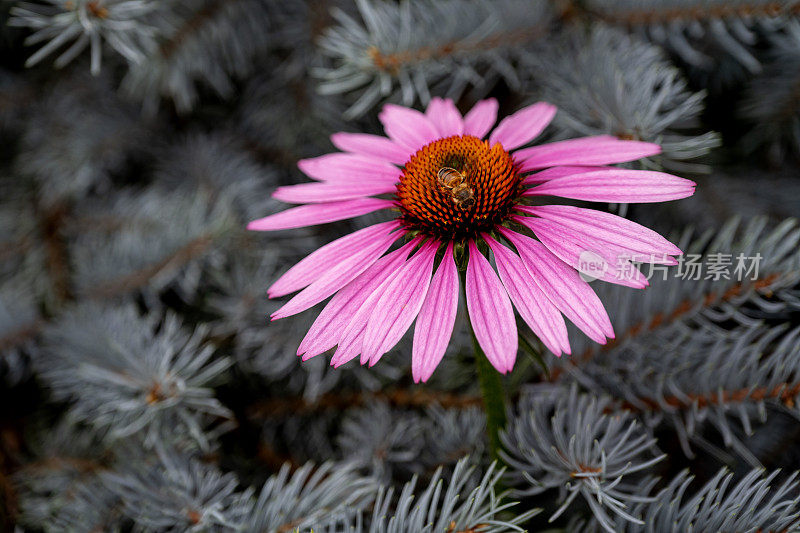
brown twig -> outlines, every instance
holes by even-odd
[[[29,237],[25,237],[18,240],[0,243],[0,261],[4,261],[18,255],[24,254],[33,247],[33,240]]]
[[[46,264],[57,300],[61,303],[71,298],[71,292],[69,278],[68,257],[66,247],[60,232],[64,220],[68,211],[66,205],[60,204],[45,210],[42,215],[42,229],[46,254]]]
[[[17,495],[14,489],[14,485],[2,469],[0,469],[0,501],[0,526],[3,530],[10,531],[14,531],[14,524],[18,511]]]
[[[88,215],[72,216],[65,220],[64,225],[63,233],[68,236],[79,235],[89,231],[97,233],[110,233],[118,231],[132,224],[148,229],[158,229],[160,226],[158,221],[154,220],[142,220],[131,217],[127,217],[111,214],[104,215]]]
[[[466,43],[452,41],[436,47],[422,47],[415,50],[388,54],[384,54],[375,46],[369,48],[367,52],[373,64],[377,69],[396,76],[402,67],[424,61],[443,58],[464,52],[476,52],[508,45],[516,45],[532,41],[546,33],[543,24],[535,27],[520,29],[504,33],[497,34],[475,42]]]
[[[68,468],[76,471],[82,474],[93,474],[107,469],[107,467],[97,461],[78,457],[53,456],[51,457],[46,457],[40,460],[25,464],[21,470],[34,472]]]
[[[671,407],[682,409],[689,408],[695,405],[701,408],[717,405],[721,405],[733,403],[739,403],[749,400],[753,401],[776,400],[790,408],[794,406],[796,397],[800,394],[800,382],[795,383],[785,382],[772,387],[746,388],[730,391],[725,391],[701,394],[687,394],[685,398],[679,398],[675,396],[668,396],[660,400],[646,397],[638,398],[636,403],[626,401],[621,404],[625,410],[640,412],[645,410],[658,411],[665,404]]]
[[[18,498],[14,484],[11,478],[18,465],[18,460],[22,437],[19,427],[8,426],[0,428],[0,528],[4,531],[13,531],[18,513]]]
[[[0,352],[1,352],[21,344],[37,335],[44,325],[44,321],[40,320],[36,320],[0,338]]]
[[[330,25],[333,20],[329,0],[310,0],[309,4],[309,21],[310,33],[309,37],[311,41],[315,41],[318,37],[322,35],[326,28]]]
[[[170,268],[175,268],[183,265],[206,251],[213,241],[213,237],[209,235],[203,235],[190,242],[167,257],[156,263],[119,278],[103,283],[86,292],[85,296],[94,299],[104,299],[123,294],[142,287],[157,275]]]
[[[206,251],[213,241],[213,236],[205,235],[195,239],[169,256],[154,264],[130,274],[99,285],[81,295],[93,299],[105,299],[127,293],[143,286],[151,279],[169,268],[177,268]],[[0,351],[6,350],[19,345],[32,338],[39,333],[44,325],[44,321],[40,319],[22,327],[0,338]]]
[[[274,449],[265,442],[261,441],[258,446],[257,455],[257,460],[268,467],[272,471],[277,471],[286,464],[288,464],[291,472],[293,472],[302,466],[296,462],[292,456],[280,453]]]
[[[800,5],[789,6],[784,2],[770,2],[749,4],[733,3],[723,4],[711,7],[675,7],[661,10],[655,9],[633,9],[608,12],[598,11],[594,13],[606,22],[631,26],[665,23],[679,20],[700,21],[733,17],[772,17],[782,15],[791,15],[800,13]]]
[[[672,311],[656,313],[652,318],[634,325],[629,328],[622,334],[610,340],[604,345],[598,345],[590,347],[581,354],[566,360],[566,365],[577,366],[587,361],[599,353],[608,351],[617,346],[625,340],[635,337],[641,333],[653,331],[661,326],[669,324],[697,309],[698,305],[704,308],[708,308],[719,303],[731,300],[746,290],[752,289],[759,290],[769,287],[781,275],[776,272],[766,277],[752,282],[740,283],[734,285],[720,295],[713,291],[702,295],[702,299],[686,299],[679,303]],[[564,367],[556,367],[551,370],[550,381],[556,381],[564,374]]]
[[[355,406],[365,405],[374,401],[385,401],[392,405],[400,407],[421,407],[438,404],[445,408],[463,408],[480,405],[482,401],[480,395],[459,395],[451,393],[418,389],[412,391],[405,389],[392,389],[384,391],[369,392],[335,393],[325,394],[312,403],[297,397],[289,397],[273,398],[262,401],[252,406],[248,414],[250,418],[257,419],[279,417],[289,414],[304,414],[334,409],[339,410]]]
[[[456,524],[453,520],[448,526],[447,533],[480,533],[488,528],[490,526],[487,524],[480,524],[456,531],[455,530]]]
[[[777,111],[776,115],[781,117],[785,120],[793,120],[800,106],[800,76],[797,76],[792,84],[789,96],[784,101]]]
[[[287,533],[291,531],[301,524],[307,517],[302,517],[300,518],[283,524],[275,530],[279,533]]]
[[[602,472],[602,468],[598,467],[594,467],[587,465],[583,464],[579,464],[577,470],[570,473],[570,477],[575,478],[582,477],[583,474],[592,473],[598,473]]]
[[[165,59],[170,58],[177,50],[187,37],[202,27],[204,23],[211,19],[225,6],[232,3],[237,0],[217,0],[208,4],[198,11],[189,19],[173,34],[171,38],[163,43],[160,48],[161,54]]]

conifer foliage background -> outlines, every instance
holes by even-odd
[[[512,531],[800,531],[800,488],[794,473],[800,451],[800,228],[794,218],[800,211],[800,2],[783,0],[74,0],[2,1],[0,14],[0,529],[26,531],[249,531],[467,532]],[[495,96],[504,115],[541,98],[559,106],[549,139],[604,133],[663,144],[664,154],[639,163],[697,180],[695,197],[654,207],[606,206],[671,236],[687,253],[762,256],[756,279],[653,279],[645,292],[594,283],[612,318],[618,338],[604,347],[572,334],[572,357],[544,357],[548,370],[524,356],[505,381],[511,408],[503,465],[489,463],[477,385],[462,322],[444,361],[427,385],[412,384],[408,344],[402,343],[374,368],[329,369],[323,355],[301,364],[294,352],[314,313],[267,324],[266,317],[280,304],[266,300],[265,287],[295,261],[349,229],[349,222],[265,235],[244,232],[246,221],[282,209],[268,194],[278,185],[300,182],[296,160],[333,150],[327,136],[337,131],[379,132],[375,114],[384,101],[423,107],[432,96],[451,96],[464,111],[481,97]]]

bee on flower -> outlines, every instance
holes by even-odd
[[[582,253],[588,250],[602,258],[603,272],[591,272],[598,279],[639,289],[648,285],[645,277],[631,262],[643,257],[662,264],[673,264],[682,251],[654,231],[613,214],[587,208],[530,201],[550,197],[595,202],[627,203],[675,200],[693,195],[695,183],[663,172],[617,168],[609,165],[641,159],[661,152],[656,144],[605,136],[586,137],[527,147],[554,118],[556,107],[538,102],[496,122],[498,105],[494,98],[479,102],[463,117],[450,100],[434,98],[425,112],[388,104],[379,115],[387,137],[356,133],[335,133],[331,142],[342,151],[299,162],[299,167],[314,182],[278,188],[273,197],[299,206],[249,223],[250,230],[272,231],[333,222],[381,210],[393,211],[395,219],[358,230],[318,249],[290,269],[267,290],[272,298],[300,291],[272,315],[272,320],[292,316],[330,298],[297,349],[303,361],[337,347],[330,363],[337,367],[359,356],[361,364],[375,365],[414,324],[412,370],[415,382],[428,380],[444,355],[454,327],[460,291],[464,291],[469,320],[478,343],[491,364],[502,374],[512,370],[519,345],[514,309],[553,354],[570,353],[565,317],[599,344],[615,336],[603,304],[579,273]]]
[[[474,192],[467,182],[465,175],[461,172],[450,167],[442,167],[437,174],[439,184],[447,190],[451,192],[451,198],[454,204],[463,209],[471,207],[474,203]]]

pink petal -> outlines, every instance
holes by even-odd
[[[271,315],[273,321],[299,313],[311,307],[324,300],[346,285],[374,263],[392,244],[399,236],[395,234],[387,234],[372,241],[342,261],[337,264],[329,266],[325,273],[296,295],[287,303]]]
[[[597,166],[559,166],[546,169],[527,176],[523,180],[522,185],[531,185],[544,182],[553,179],[571,175],[590,172],[600,170],[608,170],[615,167]]]
[[[461,135],[463,134],[464,124],[462,117],[452,100],[435,97],[431,100],[426,110],[425,114],[437,130],[440,137],[447,137]]]
[[[363,180],[358,182],[316,183],[304,183],[296,185],[278,187],[271,197],[289,203],[323,203],[361,198],[373,195],[389,193],[396,191],[396,184],[388,182]]]
[[[527,196],[555,196],[588,201],[622,203],[640,203],[659,202],[684,198],[694,194],[695,183],[686,179],[656,171],[613,169],[585,173],[557,178],[527,190],[522,195]]]
[[[362,352],[364,334],[377,302],[384,292],[386,286],[398,275],[398,271],[404,263],[398,261],[392,269],[385,269],[370,282],[369,292],[365,291],[365,296],[358,308],[352,310],[345,328],[339,334],[338,347],[331,360],[331,365],[337,368],[353,359]],[[362,354],[361,365],[368,363],[368,358]],[[405,258],[410,248],[401,254]]]
[[[381,181],[388,183],[394,183],[398,181],[402,171],[389,162],[365,155],[345,153],[333,153],[309,159],[300,160],[297,167],[311,178],[322,181],[339,182],[345,181],[349,182],[365,180],[374,182]]]
[[[399,165],[403,165],[410,157],[409,150],[396,144],[391,140],[385,137],[374,135],[358,133],[351,133],[339,132],[331,136],[332,143],[338,148],[343,151],[370,156]]]
[[[247,229],[254,231],[270,231],[316,225],[356,217],[379,210],[391,208],[396,206],[395,201],[373,198],[362,198],[345,201],[305,205],[288,209],[266,217],[252,221],[248,224]]]
[[[531,217],[514,217],[514,220],[526,226],[533,231],[539,240],[556,256],[570,266],[583,273],[604,281],[634,288],[643,288],[649,285],[644,275],[630,262],[631,254],[612,250],[605,246],[597,246],[575,231],[548,220]]]
[[[506,373],[512,369],[515,361],[518,345],[517,329],[512,306],[508,294],[486,258],[481,254],[472,240],[469,240],[469,257],[466,275],[466,299],[470,320],[477,340],[492,365],[501,373]]]
[[[370,310],[380,296],[378,290],[392,279],[395,273],[384,271],[381,278],[381,284],[373,291],[356,311],[345,328],[340,334],[338,345],[331,359],[331,366],[338,368],[344,364],[349,362],[356,358],[360,354],[364,339],[364,331],[367,327],[367,322],[369,322]],[[362,356],[361,365],[366,364],[366,359]]]
[[[515,153],[515,160],[523,162],[520,172],[525,172],[558,165],[603,165],[631,161],[661,153],[660,145],[638,141],[628,140],[621,140],[611,136],[603,135],[592,137],[586,137],[555,142],[523,149]]]
[[[381,258],[341,290],[336,293],[317,318],[302,341],[297,351],[298,355],[303,354],[304,361],[334,347],[339,341],[343,333],[367,298],[405,261],[408,254],[415,245],[416,241],[411,241],[399,249],[392,252]]]
[[[482,139],[490,130],[496,121],[498,106],[498,102],[493,98],[484,100],[480,101],[464,116],[464,135],[471,135]]]
[[[428,380],[444,355],[451,337],[458,308],[459,290],[458,275],[453,255],[453,243],[450,241],[439,266],[431,281],[429,289],[418,315],[415,326],[412,354],[412,373],[415,383]]]
[[[563,205],[547,205],[545,206],[520,206],[518,210],[550,220],[600,242],[626,249],[637,254],[653,255],[656,260],[665,255],[681,255],[683,251],[653,230],[624,218],[608,213],[596,210]],[[640,259],[636,260],[642,262],[652,262]]]
[[[614,338],[614,333],[608,315],[598,297],[576,271],[560,260],[542,244],[528,237],[498,226],[498,231],[515,246],[523,262],[539,287],[555,306],[571,321],[596,343],[605,344],[605,337]]]
[[[482,236],[494,253],[496,265],[500,278],[507,290],[511,300],[523,319],[554,355],[560,356],[562,352],[571,353],[566,325],[561,314],[540,289],[520,258],[509,249],[485,234]]]
[[[364,228],[340,238],[325,245],[312,253],[293,266],[274,283],[267,291],[270,298],[280,297],[305,287],[320,277],[334,264],[340,262],[361,249],[365,245],[390,233],[400,225],[398,221],[389,221]]]
[[[507,152],[528,143],[539,135],[551,121],[555,115],[557,108],[552,105],[542,102],[530,105],[503,119],[490,135],[489,142],[491,146],[499,142]]]
[[[381,295],[373,306],[367,326],[364,332],[362,350],[363,356],[369,360],[371,366],[375,364],[383,354],[396,345],[411,325],[418,314],[428,290],[432,272],[433,264],[438,246],[437,241],[427,243],[408,261],[400,269],[390,282],[383,286]]]
[[[332,357],[330,363],[335,369],[355,358],[361,353],[363,344],[363,335],[370,316],[370,309],[375,303],[380,295],[377,291],[382,286],[392,279],[394,273],[387,273],[382,283],[372,294],[368,295],[367,299],[357,311],[344,331],[341,335],[337,348]],[[369,361],[362,357],[360,363],[363,365]]]
[[[388,136],[398,144],[410,150],[412,154],[425,145],[440,138],[436,128],[424,114],[417,110],[386,103],[379,115],[379,119],[383,125]]]

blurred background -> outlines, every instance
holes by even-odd
[[[800,531],[800,491],[792,473],[800,457],[800,228],[793,217],[800,213],[800,2],[755,0],[50,0],[37,2],[0,0],[0,531],[425,531],[453,533],[507,531]],[[264,235],[244,231],[247,221],[284,209],[269,196],[276,186],[305,181],[295,162],[335,150],[328,137],[338,131],[381,133],[376,113],[386,101],[424,109],[432,95],[453,98],[463,113],[482,97],[496,97],[502,116],[541,99],[560,108],[543,141],[600,134],[660,143],[664,153],[631,165],[663,170],[698,182],[694,197],[661,205],[598,205],[667,234],[704,266],[696,277],[676,268],[655,275],[644,292],[593,282],[614,323],[617,340],[599,347],[572,329],[573,355],[559,360],[545,352],[541,361],[522,356],[505,382],[511,413],[504,439],[506,470],[488,460],[482,407],[465,326],[460,316],[448,354],[427,385],[412,384],[408,338],[369,370],[352,363],[333,371],[324,354],[302,364],[294,352],[317,312],[267,323],[280,302],[267,301],[265,288],[290,266],[324,243],[378,220],[377,216]],[[735,275],[738,257],[758,258],[756,271]]]

